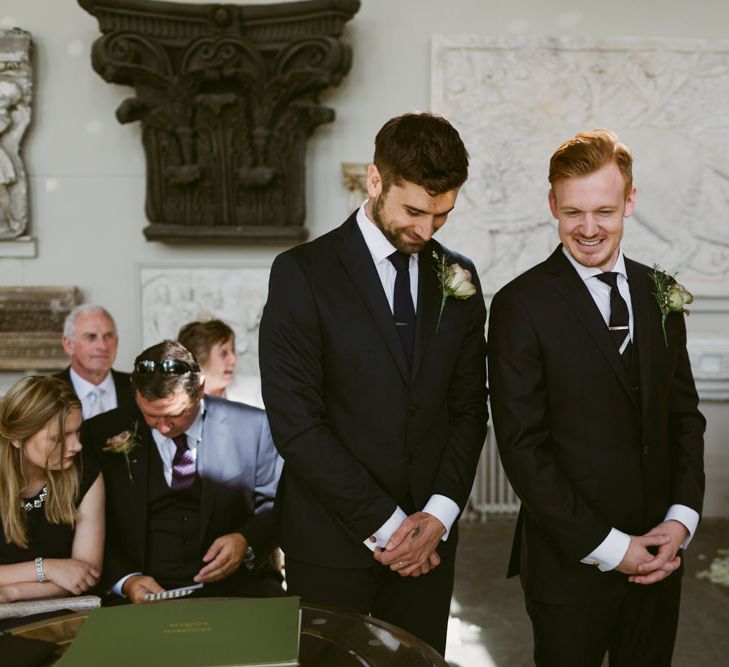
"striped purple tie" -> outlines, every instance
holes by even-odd
[[[184,433],[172,439],[178,448],[173,459],[171,487],[174,491],[186,490],[194,484],[196,476],[196,466],[192,451],[187,447],[187,435]]]

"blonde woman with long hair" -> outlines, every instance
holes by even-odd
[[[72,388],[56,377],[24,377],[12,387],[0,401],[0,523],[4,538],[0,542],[0,601],[11,601],[43,597],[77,595],[87,591],[97,583],[101,571],[104,537],[104,485],[98,467],[88,458],[81,462],[79,433],[82,421],[81,405]]]

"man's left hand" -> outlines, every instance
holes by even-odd
[[[416,512],[405,519],[391,537],[384,549],[375,549],[374,556],[376,560],[402,576],[417,576],[425,574],[438,565],[440,561],[435,552],[438,545],[446,531],[445,526],[436,518],[432,515],[424,512]]]
[[[246,549],[248,545],[246,539],[239,533],[230,533],[218,537],[209,548],[203,557],[203,561],[207,563],[193,579],[198,583],[210,583],[222,580],[237,570],[243,562]]]
[[[644,535],[663,534],[669,536],[670,541],[658,548],[658,552],[653,560],[645,562],[638,566],[640,574],[629,576],[629,582],[643,584],[655,583],[667,577],[679,568],[681,560],[677,553],[683,543],[689,535],[688,529],[681,523],[675,520],[668,520],[659,524]]]

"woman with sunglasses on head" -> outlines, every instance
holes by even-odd
[[[78,436],[82,421],[81,405],[71,386],[55,377],[38,376],[23,378],[12,387],[0,401],[0,522],[4,538],[0,543],[0,602],[6,602],[45,597],[79,595],[97,584],[101,571],[104,537],[104,491],[103,480],[97,465],[86,457],[82,463],[80,454],[82,447]]]

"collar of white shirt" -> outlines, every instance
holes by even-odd
[[[582,265],[574,259],[563,245],[562,250],[565,256],[575,269],[582,280],[586,282],[590,279],[603,273],[603,270],[597,267],[586,267]],[[627,282],[627,274],[625,266],[624,256],[622,252],[622,248],[620,248],[617,260],[611,271],[620,274]]]
[[[78,397],[83,401],[92,392],[99,389],[105,392],[107,396],[113,393],[115,396],[115,387],[111,370],[107,375],[102,382],[96,385],[83,378],[71,367],[70,372],[71,382]]]
[[[361,205],[356,214],[356,221],[376,266],[384,261],[393,253],[397,251],[372,220],[367,215],[365,211],[365,206],[368,200],[366,200]],[[410,256],[410,267],[417,266],[417,262],[418,254],[413,252]]]

